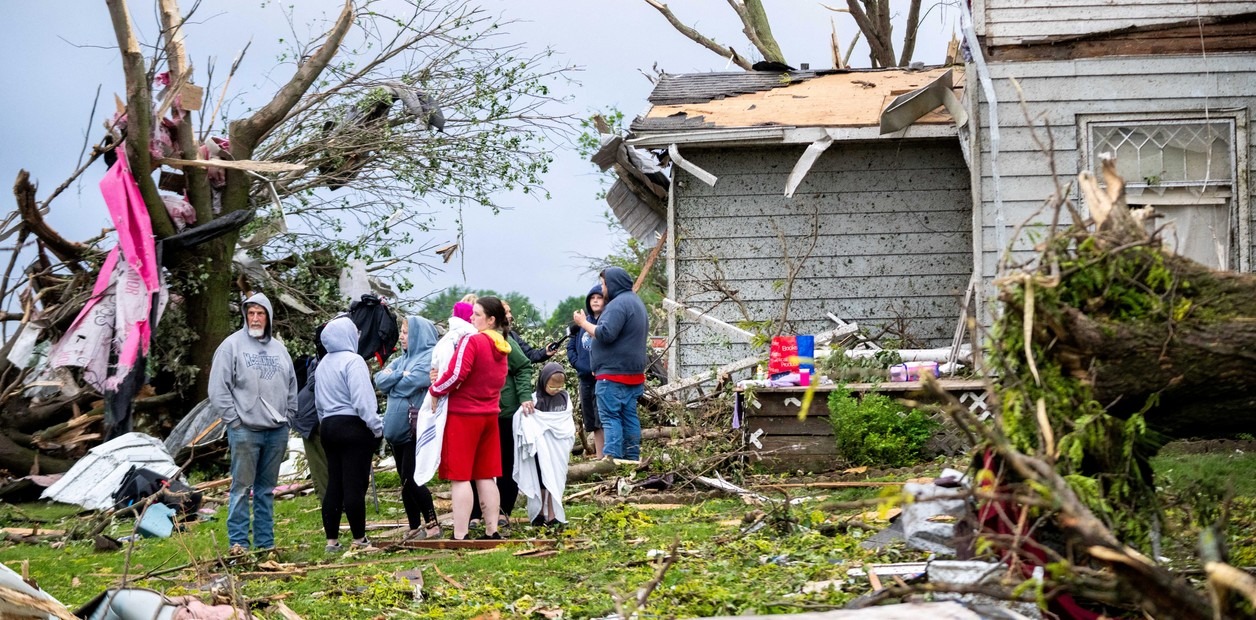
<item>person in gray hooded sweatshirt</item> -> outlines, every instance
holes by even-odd
[[[404,353],[375,375],[375,385],[388,397],[384,418],[384,437],[391,447],[402,482],[401,496],[410,527],[409,538],[428,538],[439,537],[440,531],[431,492],[425,485],[416,484],[414,477],[416,465],[416,441],[409,412],[421,406],[429,388],[432,353],[439,336],[433,323],[429,319],[410,315],[400,329],[400,339]]]
[[[348,520],[355,549],[370,546],[366,536],[366,495],[371,473],[371,459],[383,434],[383,426],[368,365],[358,353],[358,329],[348,316],[341,316],[327,323],[321,334],[321,341],[328,352],[316,369],[315,404],[319,417],[321,440],[327,456],[329,477],[326,493],[322,500],[321,513],[329,553],[340,550],[338,539],[341,514]]]
[[[210,373],[208,394],[210,406],[220,417],[227,429],[231,459],[231,474],[227,526],[231,555],[245,554],[250,545],[250,488],[252,492],[252,544],[259,549],[274,548],[273,515],[273,490],[277,482],[280,465],[285,456],[288,432],[287,421],[297,410],[297,380],[291,358],[285,346],[272,335],[272,307],[267,297],[259,293],[248,298],[243,305],[246,326],[225,339],[215,352]]]

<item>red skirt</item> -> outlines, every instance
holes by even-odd
[[[461,415],[450,412],[447,416],[439,470],[440,478],[451,481],[467,481],[497,478],[502,475],[502,470],[497,415]]]

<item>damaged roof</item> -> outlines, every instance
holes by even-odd
[[[765,72],[731,72],[667,75],[661,79],[648,99],[653,105],[645,116],[635,118],[630,128],[634,133],[755,127],[875,127],[879,125],[882,111],[896,97],[922,88],[949,70],[954,70],[957,96],[963,91],[963,67],[938,67],[915,71],[897,68],[816,73],[812,72],[769,73]],[[920,118],[915,124],[953,124],[952,116],[940,107]]]

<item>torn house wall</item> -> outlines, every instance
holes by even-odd
[[[783,293],[779,284],[788,273],[778,232],[787,239],[792,257],[801,253],[809,239],[814,213],[820,213],[817,245],[795,280],[789,316],[793,332],[816,333],[833,328],[825,313],[834,312],[873,331],[902,319],[909,331],[930,347],[950,344],[962,297],[971,275],[971,202],[969,175],[957,143],[953,140],[900,143],[836,143],[819,157],[791,199],[781,195],[786,178],[804,150],[802,146],[730,149],[686,149],[686,156],[721,180],[711,188],[681,170],[677,174],[673,216],[677,239],[673,258],[675,299],[725,322],[774,320],[781,315]],[[684,377],[751,355],[750,347],[685,317],[677,317],[677,376]],[[746,317],[726,293],[735,295],[751,316]]]
[[[1206,2],[1112,2],[1108,0],[1072,0],[1064,4],[1058,0],[974,0],[972,7],[979,34],[988,45],[998,46],[1023,44],[1160,24],[1172,24],[1214,17],[1256,12],[1256,3],[1249,0],[1210,0]]]
[[[1061,178],[1074,177],[1089,158],[1086,147],[1091,122],[1164,123],[1166,127],[1184,122],[1225,121],[1235,124],[1234,149],[1238,172],[1229,199],[1232,265],[1239,270],[1251,271],[1251,256],[1256,250],[1249,232],[1253,225],[1250,206],[1255,199],[1249,180],[1254,172],[1256,134],[1250,123],[1256,112],[1256,53],[1211,55],[1089,58],[1076,60],[988,63],[1001,113],[1000,179],[997,185],[991,169],[990,120],[988,99],[975,87],[969,94],[978,97],[981,176],[979,196],[982,246],[982,277],[987,284],[995,278],[1002,249],[997,244],[995,189],[999,189],[1008,223],[1030,222],[1015,239],[1010,239],[1016,263],[1035,257],[1034,238],[1040,239],[1051,222],[1051,211],[1041,209],[1044,199],[1057,191],[1046,156],[1041,153],[1025,118],[1034,118],[1039,139],[1047,139],[1042,124],[1049,122],[1054,149],[1053,164]],[[1164,184],[1147,188],[1147,179],[1132,179],[1126,191],[1168,192]],[[1019,81],[1020,91],[1012,84],[1011,77]],[[1022,96],[1026,111],[1019,110]]]

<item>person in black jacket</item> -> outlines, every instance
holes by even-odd
[[[591,345],[592,337],[574,322],[569,328],[569,337],[567,341],[567,359],[576,371],[582,424],[585,432],[593,434],[594,451],[593,458],[598,459],[603,458],[604,434],[597,408],[595,392],[596,384],[591,358]],[[596,324],[603,308],[604,300],[602,287],[600,283],[590,289],[585,300],[586,319],[591,323]]]
[[[537,348],[533,347],[523,339],[521,335],[512,327],[508,335],[511,338],[516,342],[527,359],[534,364],[540,364],[546,362],[558,352],[558,348]],[[505,309],[508,323],[513,327],[514,323],[510,305],[503,300],[503,305]]]

